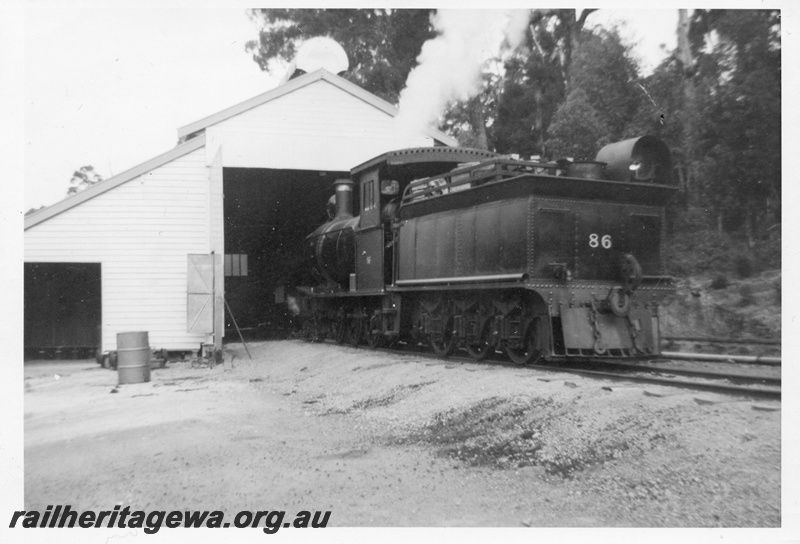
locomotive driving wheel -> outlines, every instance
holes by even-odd
[[[347,320],[344,314],[341,311],[330,323],[330,330],[331,336],[338,344],[342,344],[345,342],[347,334]]]
[[[542,354],[538,344],[538,330],[539,318],[533,318],[528,323],[520,340],[520,344],[518,347],[506,346],[505,350],[510,359],[516,364],[521,365],[526,365],[539,360]]]
[[[302,325],[301,332],[302,337],[305,341],[310,342],[316,342],[319,336],[318,332],[314,323],[309,320],[305,320]]]
[[[492,332],[491,327],[493,318],[487,317],[479,320],[479,324],[478,335],[474,342],[466,342],[465,347],[467,352],[472,359],[479,361],[484,360],[489,354],[492,348]]]
[[[381,328],[381,315],[373,315],[369,321],[366,337],[367,344],[372,349],[377,349],[383,346],[385,338],[383,335]]]
[[[452,354],[455,350],[456,338],[454,331],[454,316],[450,313],[442,317],[443,323],[441,333],[435,334],[431,334],[430,339],[431,346],[436,354],[441,357],[446,357]]]
[[[356,316],[349,319],[347,323],[346,336],[347,342],[353,346],[358,346],[361,341],[362,333],[362,321],[360,317]]]

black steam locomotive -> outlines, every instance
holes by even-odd
[[[351,169],[351,179],[337,180],[329,206],[330,220],[307,237],[320,278],[320,286],[302,288],[309,332],[316,337],[375,347],[394,342],[427,343],[442,357],[462,349],[479,361],[497,350],[504,350],[511,360],[522,365],[540,360],[597,357],[648,357],[659,352],[658,306],[673,289],[672,280],[665,276],[661,249],[664,225],[664,206],[676,189],[670,184],[671,169],[669,148],[658,138],[646,136],[605,146],[593,162],[546,162],[521,160],[480,150],[441,147],[413,148],[386,153]]]

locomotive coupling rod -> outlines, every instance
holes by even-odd
[[[781,357],[748,356],[717,354],[688,353],[682,352],[665,352],[663,351],[659,354],[663,357],[673,359],[696,360],[718,362],[751,363],[750,364],[768,365],[781,366]]]

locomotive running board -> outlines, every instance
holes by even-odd
[[[496,282],[500,282],[504,283],[511,282],[522,282],[528,280],[528,275],[523,273],[517,274],[490,275],[461,277],[439,278],[404,280],[396,280],[395,285],[399,287],[408,286],[440,285],[443,284],[458,284]]]

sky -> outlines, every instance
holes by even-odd
[[[90,164],[106,179],[175,147],[178,128],[276,87],[283,73],[271,75],[261,71],[245,50],[246,41],[257,38],[257,26],[247,17],[244,5],[225,8],[201,2],[179,7],[159,7],[172,4],[106,4],[70,1],[58,3],[33,1],[24,3],[24,210],[54,203],[65,197],[73,171]],[[623,35],[638,45],[636,51],[651,70],[664,56],[661,44],[674,49],[677,10],[626,10],[606,9],[589,15],[588,24],[624,23]]]
[[[175,147],[178,128],[275,87],[277,79],[263,72],[245,51],[245,41],[257,38],[257,30],[242,8],[62,7],[50,4],[40,8],[34,4],[25,8],[25,159],[25,209],[58,201],[65,196],[72,173],[82,165],[92,165],[105,179]]]

